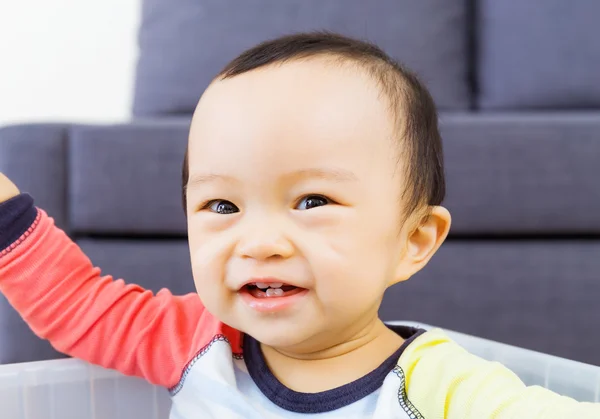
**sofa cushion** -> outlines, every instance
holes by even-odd
[[[509,235],[600,234],[600,188],[597,181],[600,177],[600,112],[595,113],[491,114],[441,115],[441,124],[444,141],[448,190],[446,204],[453,215],[452,235]]]
[[[477,41],[479,104],[482,108],[489,109],[509,108],[513,109],[534,108],[596,108],[600,106],[600,85],[599,81],[600,65],[600,26],[597,21],[600,11],[600,2],[591,1],[569,2],[561,0],[478,0]]]
[[[68,126],[63,124],[28,124],[26,125],[13,125],[0,128],[0,171],[4,173],[24,192],[30,193],[35,199],[35,203],[46,210],[50,216],[54,218],[57,225],[68,230],[66,212],[66,192],[67,177],[66,168],[67,162],[66,149]]]
[[[374,41],[395,58],[417,71],[429,86],[439,106],[452,109],[469,107],[470,101],[467,70],[466,2],[461,0],[385,0],[368,3],[361,0],[290,0],[284,1],[250,0],[144,0],[139,38],[140,54],[137,69],[134,108],[134,115],[146,115],[191,113],[203,91],[214,77],[227,63],[244,50],[262,41],[293,32],[325,29]]]
[[[124,279],[128,283],[137,284],[156,293],[162,289],[167,288],[176,295],[182,295],[195,291],[191,269],[191,265],[187,240],[176,240],[172,239],[162,240],[101,239],[78,239],[77,243],[94,264],[102,269],[102,274]]]
[[[496,241],[475,240],[471,241],[450,241],[443,245],[426,268],[408,281],[391,287],[384,298],[381,313],[384,320],[414,320],[576,360],[600,365],[600,337],[597,332],[600,325],[600,307],[598,300],[600,285],[598,278],[600,270],[600,241],[557,240],[553,241]]]
[[[72,231],[78,233],[133,235],[146,234],[186,235],[186,222],[181,201],[181,171],[189,124],[188,120],[165,120],[106,126],[79,126],[73,128],[70,144],[70,220]]]

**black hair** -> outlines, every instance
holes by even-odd
[[[436,106],[428,90],[419,80],[415,74],[393,59],[377,46],[371,43],[328,32],[312,32],[288,35],[264,42],[244,52],[228,64],[217,76],[215,80],[224,80],[266,66],[290,61],[296,59],[324,56],[355,64],[369,73],[378,83],[389,100],[391,113],[397,120],[396,125],[402,128],[398,135],[399,140],[403,141],[400,156],[406,170],[406,177],[403,198],[406,202],[405,209],[407,215],[424,206],[441,205],[445,195],[445,182],[442,143],[439,132]],[[184,212],[187,204],[186,189],[189,175],[188,162],[188,152],[186,148],[182,173],[182,193]]]

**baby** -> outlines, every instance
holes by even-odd
[[[326,32],[286,36],[258,45],[233,60],[211,83],[199,102],[192,121],[183,172],[183,198],[188,222],[189,246],[197,294],[175,296],[165,289],[157,294],[102,274],[33,201],[0,175],[0,290],[36,333],[64,353],[169,388],[173,402],[171,419],[220,418],[433,418],[600,418],[600,406],[576,402],[538,387],[527,387],[506,368],[474,357],[449,340],[441,331],[386,326],[377,315],[386,288],[410,278],[427,264],[449,233],[451,216],[441,205],[445,190],[442,149],[434,101],[416,77],[373,45]]]

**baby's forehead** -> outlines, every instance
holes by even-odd
[[[265,136],[277,135],[282,137],[295,136],[326,137],[343,136],[358,131],[370,137],[385,130],[387,136],[393,135],[388,101],[381,93],[381,89],[371,77],[351,66],[332,63],[325,60],[308,59],[267,66],[225,79],[217,80],[211,84],[200,100],[194,115],[190,140],[211,135],[222,137],[228,134],[246,135],[251,139],[256,139],[253,134]]]
[[[209,106],[214,109],[219,109],[223,106],[230,107],[237,104],[258,106],[269,103],[277,104],[279,109],[285,109],[292,106],[308,105],[308,107],[317,107],[320,102],[341,104],[346,107],[365,100],[374,103],[387,101],[382,96],[380,87],[375,79],[355,64],[335,61],[325,58],[312,57],[304,59],[297,59],[287,62],[268,65],[228,78],[219,78],[212,82],[202,96],[198,105],[198,110],[203,110]]]
[[[398,162],[394,123],[390,115],[388,102],[383,98],[376,84],[355,70],[325,63],[299,61],[262,68],[213,83],[202,98],[195,113],[190,132],[189,155],[190,172],[195,173],[225,173],[246,182],[265,183],[284,177],[286,173],[322,168],[354,172],[367,180],[369,171],[384,169],[388,177],[394,174]]]

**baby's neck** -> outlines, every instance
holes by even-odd
[[[309,354],[296,354],[291,352],[279,350],[265,345],[261,345],[265,359],[270,369],[278,380],[287,387],[295,391],[305,393],[316,393],[336,388],[354,381],[364,376],[378,367],[402,345],[403,339],[378,320],[352,339],[340,343],[321,351],[313,352]]]

